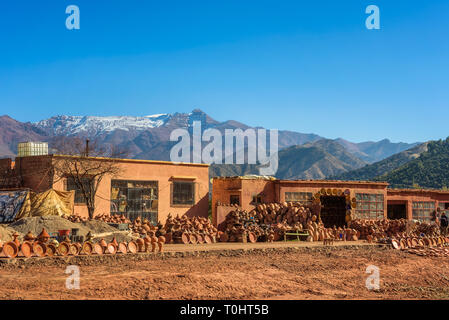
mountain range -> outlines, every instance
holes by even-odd
[[[245,130],[251,127],[235,120],[217,121],[197,108],[190,113],[159,114],[141,117],[125,116],[104,117],[59,115],[34,123],[17,121],[7,116],[0,117],[0,157],[14,156],[17,151],[17,143],[24,141],[47,141],[51,147],[55,140],[62,136],[72,136],[93,139],[102,144],[109,144],[126,149],[132,159],[170,160],[170,150],[176,142],[169,141],[170,134],[174,129],[183,128],[190,130],[194,121],[201,121],[202,130],[211,128],[216,129],[223,133],[225,129],[240,129]],[[414,147],[419,143],[394,143],[386,139],[376,142],[354,143],[341,138],[333,140],[328,139],[313,133],[306,133],[284,130],[279,130],[279,168],[277,176],[284,179],[321,179],[331,176],[335,176],[354,170],[361,170],[365,166],[384,159]],[[236,175],[248,173],[257,173],[257,165],[212,165],[211,170],[211,175]]]

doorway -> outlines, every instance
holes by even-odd
[[[394,220],[401,219],[406,219],[407,217],[406,203],[403,204],[388,204],[387,207],[387,215],[388,219]]]
[[[330,228],[334,226],[339,227],[344,227],[346,224],[345,215],[346,217],[346,198],[343,196],[321,196],[320,199],[322,207],[320,216],[325,228]]]

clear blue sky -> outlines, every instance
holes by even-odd
[[[180,1],[48,0],[1,0],[0,5],[0,114],[7,114],[20,121],[37,121],[58,114],[81,115],[145,115],[158,113],[187,112],[199,107],[217,120],[234,119],[250,125],[316,133],[329,138],[342,137],[356,142],[386,138],[409,142],[443,138],[449,135],[449,0],[411,1],[393,0],[345,1],[184,0]],[[71,4],[79,5],[81,13],[81,30],[70,31],[65,28],[65,7]],[[381,14],[381,30],[366,30],[365,25],[365,7],[371,3],[379,6]]]

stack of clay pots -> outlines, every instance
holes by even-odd
[[[367,220],[357,219],[352,221],[350,226],[361,234],[359,238],[374,242],[390,238],[401,239],[407,237],[421,238],[422,236],[433,237],[438,237],[440,234],[439,230],[437,226],[422,222],[418,222],[415,224],[411,224],[407,219],[391,220],[387,219],[375,220]]]
[[[284,234],[288,231],[303,232],[307,230],[309,235],[306,241],[321,241],[327,238],[347,240],[357,240],[359,236],[358,232],[351,228],[326,228],[313,211],[313,208],[296,203],[290,202],[278,203],[261,204],[249,212],[238,208],[230,212],[225,219],[225,232],[221,235],[220,240],[225,242],[228,241],[234,242],[277,241],[283,238]]]
[[[165,241],[165,237],[161,236],[157,237],[153,236],[149,238],[148,234],[145,238],[139,238],[135,241],[117,243],[115,236],[109,244],[103,238],[95,243],[90,239],[84,243],[72,242],[67,236],[63,241],[59,242],[51,238],[44,228],[41,233],[36,238],[30,231],[25,235],[21,243],[18,238],[19,236],[18,232],[13,234],[14,240],[3,244],[0,241],[0,257],[5,258],[14,258],[19,257],[23,258],[40,257],[66,256],[89,255],[112,255],[120,253],[124,254],[142,252],[162,252]]]
[[[135,233],[143,237],[147,235],[153,236],[157,234],[158,232],[158,236],[163,234],[158,230],[162,229],[162,225],[158,223],[158,226],[154,226],[148,219],[143,219],[143,220],[139,217],[134,220],[130,226],[130,229]]]
[[[218,234],[217,230],[207,218],[203,217],[187,217],[186,215],[173,217],[170,213],[163,228],[167,243],[172,243],[194,244],[211,243],[215,242]]]
[[[117,215],[102,214],[95,216],[93,220],[96,220],[101,221],[107,223],[116,223],[114,224],[130,223],[130,220],[123,215]],[[86,222],[90,220],[89,218],[76,215],[72,215],[68,216],[63,216],[63,217],[74,223]]]

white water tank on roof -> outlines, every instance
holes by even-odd
[[[48,143],[44,142],[23,142],[18,144],[18,157],[38,156],[43,155],[48,155]]]

